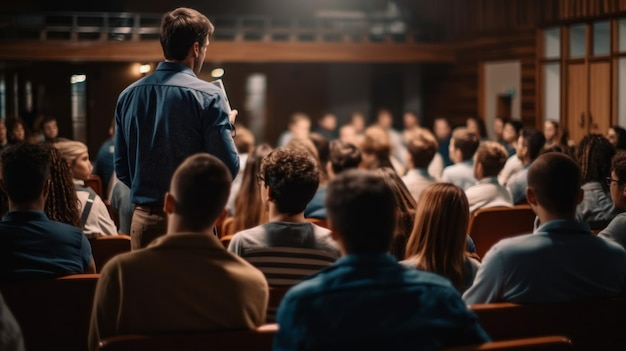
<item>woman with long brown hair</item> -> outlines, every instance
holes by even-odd
[[[447,183],[438,183],[430,186],[424,190],[418,202],[414,226],[406,247],[406,259],[403,263],[421,270],[432,272],[448,278],[461,294],[471,286],[479,266],[478,262],[466,255],[467,232],[469,221],[469,206],[467,198],[464,192],[460,187]]]
[[[234,209],[233,234],[245,229],[251,228],[268,221],[268,212],[263,206],[259,189],[256,177],[259,172],[261,162],[273,149],[267,144],[262,144],[255,147],[253,151],[249,154],[244,171],[241,185],[235,200]]]

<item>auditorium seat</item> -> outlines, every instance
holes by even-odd
[[[571,341],[565,337],[561,336],[547,336],[543,337],[527,338],[502,341],[496,341],[477,345],[456,347],[444,349],[440,351],[563,351],[574,350],[574,348]]]
[[[618,321],[626,314],[626,297],[561,303],[527,304],[500,303],[471,305],[470,309],[477,314],[480,324],[493,340],[503,340],[548,335],[564,335],[572,341],[576,350],[626,350],[626,334],[623,329],[623,324]]]
[[[275,324],[269,324],[260,327],[255,330],[219,331],[154,335],[123,335],[106,338],[100,342],[99,351],[184,351],[213,350],[218,351],[222,350],[235,351],[271,351],[274,337],[279,327]]]
[[[329,229],[329,226],[326,220],[325,219],[311,218],[305,218],[305,220],[309,222],[325,228]]]
[[[102,183],[101,179],[98,175],[92,174],[85,180],[85,185],[90,187],[102,198],[104,198],[102,192]]]
[[[225,235],[227,236],[222,236],[220,239],[221,242],[224,247],[225,248],[227,249],[229,245],[230,242],[234,236],[235,235]]]
[[[77,274],[55,279],[50,279],[17,284],[0,288],[5,300],[21,327],[25,342],[26,350],[31,351],[48,351],[52,350],[75,351],[82,351],[86,350],[91,311],[95,289],[100,274]]]
[[[223,220],[223,221],[221,225],[220,238],[222,238],[226,236],[231,236],[235,234],[234,231],[234,217],[228,217]]]
[[[100,272],[103,267],[110,259],[119,254],[131,251],[131,241],[130,236],[121,234],[114,236],[101,236],[92,238],[88,238],[91,244],[93,257],[96,265],[97,272]]]
[[[468,230],[470,236],[474,241],[476,248],[476,253],[483,258],[487,251],[496,243],[502,239],[522,234],[532,233],[533,229],[535,214],[529,205],[518,205],[513,207],[495,207],[478,209],[471,215]]]

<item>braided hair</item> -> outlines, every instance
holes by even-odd
[[[605,137],[600,134],[589,134],[582,139],[577,148],[576,158],[581,166],[582,174],[582,180],[583,184],[595,181],[600,182],[604,191],[608,193],[609,189],[604,179],[610,175],[611,165],[611,160],[616,152],[614,147]]]
[[[69,167],[57,149],[52,146],[47,145],[45,146],[50,154],[50,171],[51,181],[49,191],[44,210],[49,219],[82,228],[80,219],[81,209]]]

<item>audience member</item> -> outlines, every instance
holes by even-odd
[[[43,118],[41,124],[41,128],[44,139],[44,142],[50,143],[54,143],[58,140],[59,132],[57,120],[55,117],[47,116]]]
[[[365,169],[374,170],[380,168],[391,168],[400,174],[403,174],[404,167],[396,160],[391,157],[391,151],[392,147],[389,140],[389,134],[382,128],[376,125],[366,128],[364,135],[363,140],[360,146],[362,158],[362,163],[360,167]]]
[[[337,118],[335,114],[331,113],[326,113],[320,117],[317,121],[317,128],[315,128],[314,132],[322,136],[328,140],[333,140],[339,137],[337,130]]]
[[[234,215],[234,211],[235,199],[241,187],[243,176],[249,155],[254,150],[255,144],[255,138],[253,132],[241,125],[237,127],[237,135],[234,141],[240,161],[240,166],[239,171],[231,186],[231,191],[227,202],[226,209],[231,217]]]
[[[1,294],[0,295],[0,349],[4,351],[25,351],[24,341],[20,327],[8,306],[6,304]]]
[[[438,349],[457,345],[482,343],[488,341],[488,337],[479,325],[476,316],[468,310],[450,283],[445,279],[433,274],[403,267],[393,257],[386,253],[393,238],[396,219],[395,201],[392,191],[380,176],[365,170],[349,170],[336,177],[329,186],[327,204],[331,226],[344,256],[330,267],[290,289],[280,304],[277,321],[280,327],[274,342],[274,350],[391,350]]]
[[[522,165],[522,169],[511,176],[506,184],[507,189],[510,191],[513,198],[513,204],[517,205],[526,201],[527,174],[529,168],[537,157],[540,155],[545,143],[545,138],[542,132],[532,129],[524,129],[518,139],[516,155],[521,161]]]
[[[351,143],[355,145],[360,145],[362,141],[364,132],[366,127],[366,118],[362,113],[358,112],[353,112],[350,117],[349,123],[340,128],[340,140],[346,143]]]
[[[577,220],[589,223],[592,229],[599,229],[603,228],[614,218],[617,213],[614,207],[609,190],[609,186],[606,181],[606,177],[611,176],[611,160],[615,153],[615,149],[608,140],[599,134],[589,134],[582,139],[578,145],[576,158],[582,170],[582,187],[584,194],[582,202],[577,206],[576,217]]]
[[[11,117],[6,119],[6,127],[8,131],[8,141],[9,145],[13,145],[21,142],[25,142],[27,138],[27,129],[26,125],[22,119],[18,117]]]
[[[546,141],[545,142],[544,148],[548,148],[556,144],[562,144],[567,145],[567,140],[563,141],[563,132],[559,123],[559,122],[552,120],[546,120],[544,123],[543,133]]]
[[[448,120],[440,117],[441,118],[436,118],[433,122],[433,132],[437,140],[439,148],[438,149],[438,153],[442,156],[444,168],[454,164],[455,163],[451,160],[451,156],[449,152],[450,141],[452,136],[452,129],[450,124]]]
[[[381,168],[376,171],[385,181],[393,193],[395,201],[396,215],[396,220],[395,231],[391,246],[389,251],[396,259],[400,260],[404,259],[405,255],[406,245],[412,229],[415,218],[415,214],[417,203],[402,180],[395,171],[389,168]]]
[[[466,254],[468,224],[469,226],[469,207],[467,198],[461,188],[452,184],[440,183],[428,187],[423,193],[421,200],[417,206],[414,225],[405,249],[406,260],[401,263],[421,270],[438,274],[450,280],[450,281],[461,294],[471,286],[480,263]]]
[[[346,143],[339,140],[331,142],[329,146],[329,174],[331,179],[342,172],[348,169],[358,168],[362,160],[361,152],[354,144]]]
[[[607,138],[615,148],[619,151],[626,150],[626,129],[623,128],[617,125],[614,125],[609,128],[607,135]]]
[[[621,151],[613,157],[610,176],[606,178],[606,182],[609,187],[611,198],[616,209],[622,213],[616,215],[609,225],[600,232],[598,236],[613,240],[622,246],[626,248],[626,163],[626,152]]]
[[[503,138],[504,126],[507,120],[506,119],[502,117],[496,116],[493,120],[493,130],[495,142],[496,141],[500,143],[503,143]]]
[[[2,178],[0,182],[1,189],[8,195],[9,210],[0,223],[0,286],[24,281],[58,277],[63,275],[83,273],[95,273],[95,265],[92,257],[90,244],[78,228],[62,223],[49,220],[43,211],[50,186],[50,153],[40,145],[21,143],[4,151],[1,156]]]
[[[82,229],[81,220],[81,203],[78,198],[71,172],[67,163],[60,153],[58,149],[48,144],[43,147],[48,151],[50,158],[50,181],[49,192],[46,201],[44,211],[47,216],[50,220],[68,224]]]
[[[81,205],[81,224],[83,231],[86,235],[117,235],[117,229],[103,201],[95,191],[85,184],[85,180],[87,180],[92,172],[92,167],[86,145],[78,141],[64,140],[53,144],[59,151],[71,171],[78,197]]]
[[[278,140],[277,146],[285,146],[293,139],[305,139],[309,137],[311,126],[311,121],[307,114],[302,113],[298,112],[292,115],[290,119],[287,131],[283,132],[280,136]]]
[[[516,147],[517,141],[522,130],[523,126],[521,122],[516,120],[507,120],[504,124],[502,135],[502,140],[499,142],[503,145],[507,151],[508,157],[514,156],[516,152]],[[512,159],[520,161],[517,157]],[[520,164],[520,169],[521,167],[521,161]]]
[[[317,191],[311,200],[307,205],[304,212],[305,218],[326,219],[326,209],[325,205],[326,197],[327,184],[330,178],[328,170],[330,149],[329,140],[322,135],[315,133],[311,133],[309,137],[317,152],[317,157],[319,162],[320,180]]]
[[[561,153],[548,153],[539,157],[529,168],[527,194],[528,202],[542,224],[534,233],[505,239],[493,246],[486,254],[473,285],[462,297],[469,304],[499,302],[530,303],[548,303],[617,296],[626,293],[626,251],[617,244],[595,237],[587,224],[575,220],[576,206],[582,199],[583,193],[581,189],[582,175],[580,166],[571,158]]]
[[[390,144],[391,149],[390,154],[404,167],[406,163],[406,150],[403,144],[401,134],[393,128],[393,116],[390,110],[383,108],[378,110],[376,118],[376,125],[383,129],[388,135],[388,139]],[[398,173],[402,174],[404,170],[400,171],[396,168],[396,171],[399,171]]]
[[[260,172],[257,177],[263,202],[269,210],[269,222],[237,233],[230,242],[228,250],[246,259],[264,273],[270,286],[290,286],[300,281],[305,277],[333,263],[340,255],[328,229],[320,227],[306,221],[304,215],[304,209],[315,193],[319,182],[319,168],[316,161],[310,154],[293,147],[281,147],[272,151],[261,163]]]
[[[408,161],[409,171],[402,178],[408,189],[415,200],[419,201],[420,195],[423,190],[429,186],[437,182],[436,178],[429,174],[428,167],[431,163],[437,152],[438,146],[434,136],[430,131],[421,128],[417,128],[408,134],[409,139],[407,144],[408,154]]]
[[[160,41],[166,61],[158,63],[155,71],[129,86],[121,93],[116,107],[115,156],[115,168],[117,177],[131,189],[131,200],[135,205],[130,232],[132,249],[136,249],[147,246],[151,241],[166,232],[166,218],[163,208],[164,195],[167,190],[174,170],[190,155],[200,152],[207,152],[222,160],[235,178],[239,169],[239,160],[233,140],[234,124],[237,110],[231,111],[226,97],[220,88],[197,77],[201,70],[214,27],[207,17],[195,10],[181,7],[165,14],[161,20]]]
[[[266,223],[269,219],[268,209],[262,200],[261,195],[257,181],[257,176],[260,171],[261,162],[273,149],[267,144],[262,144],[257,146],[247,159],[247,163],[242,177],[241,187],[235,200],[234,209],[234,214],[233,231],[234,233]]]
[[[479,145],[480,140],[478,135],[470,131],[466,128],[461,127],[454,130],[450,141],[449,152],[450,157],[456,164],[445,168],[442,175],[441,181],[454,184],[464,189],[466,189],[476,184],[476,180],[473,169],[473,157],[475,152]]]
[[[89,335],[89,350],[96,350],[99,340],[119,334],[154,334],[233,329],[253,329],[264,322],[268,295],[267,283],[261,273],[242,259],[227,252],[213,233],[215,222],[224,209],[230,189],[231,177],[229,169],[216,157],[205,153],[191,156],[180,165],[173,175],[169,192],[165,194],[164,209],[168,216],[167,234],[155,240],[147,248],[116,256],[104,266],[96,288]]]
[[[409,134],[416,128],[420,128],[420,120],[417,113],[414,111],[405,111],[403,115],[403,122],[402,139],[406,147],[406,143],[410,136]]]
[[[115,127],[115,121],[113,119],[108,131],[110,137],[105,141],[101,145],[96,156],[93,166],[93,173],[101,178],[103,198],[110,199],[108,195],[112,188],[112,178],[115,171],[114,166],[114,153],[115,149],[114,145]]]
[[[477,135],[478,135],[480,141],[486,140],[487,136],[487,134],[486,127],[484,122],[481,118],[475,117],[470,117],[466,119],[466,128],[471,132]]]
[[[0,119],[0,151],[1,151],[9,145],[9,141],[7,135],[7,127],[4,119]]]
[[[478,182],[476,185],[470,187],[465,190],[468,199],[470,212],[474,212],[478,209],[483,208],[502,206],[509,207],[513,206],[513,201],[511,193],[498,182],[497,176],[504,166],[507,159],[507,153],[503,146],[497,142],[493,141],[484,141],[478,148],[474,157],[474,175]]]

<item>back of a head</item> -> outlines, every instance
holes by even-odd
[[[392,190],[381,176],[371,171],[355,169],[343,172],[330,182],[326,199],[327,215],[332,226],[341,237],[341,241],[347,253],[354,254],[383,253],[388,250],[395,231],[396,213],[394,196]]]
[[[506,163],[508,156],[506,149],[499,143],[494,141],[484,141],[478,148],[476,152],[476,163],[482,164],[483,173],[483,177],[493,177],[498,175]]]
[[[552,152],[541,155],[530,167],[528,171],[528,187],[533,189],[538,204],[545,209],[549,213],[567,218],[573,216],[575,213],[582,182],[581,169],[579,165],[571,158],[565,154]]]
[[[546,142],[545,137],[543,133],[537,130],[533,129],[525,129],[522,131],[523,145],[528,148],[528,154],[531,161],[535,160],[541,153],[543,149]]]
[[[615,148],[618,150],[626,150],[626,129],[623,128],[618,125],[614,125],[610,128],[615,132],[617,140],[616,139]]]
[[[237,126],[237,136],[233,139],[238,153],[241,154],[245,154],[251,152],[255,145],[255,138],[250,130],[242,126]]]
[[[407,149],[411,157],[414,168],[427,168],[438,150],[438,144],[434,135],[426,129],[422,128],[415,128],[408,133]]]
[[[186,226],[195,231],[201,231],[212,225],[222,212],[225,207],[230,191],[232,179],[228,168],[217,158],[209,154],[203,153],[190,156],[178,167],[174,174],[171,182],[170,191],[174,196],[176,200],[175,212],[179,215]]]
[[[263,216],[266,212],[263,207],[261,196],[257,182],[257,176],[259,173],[261,162],[272,150],[271,146],[265,143],[257,146],[253,150],[249,155],[244,169],[240,188],[235,198],[234,207],[234,222],[233,227],[235,231],[238,231],[259,225],[264,218]]]
[[[336,175],[348,169],[357,168],[362,160],[361,151],[354,145],[350,143],[345,143],[339,140],[333,140],[330,144],[330,152],[329,157],[332,169],[332,170]]]
[[[25,204],[37,200],[42,193],[46,182],[50,177],[50,157],[48,152],[43,146],[26,143],[21,143],[4,150],[1,155],[2,173],[2,179],[8,196],[11,201],[17,204]]]
[[[278,212],[293,215],[303,212],[307,204],[313,197],[318,187],[320,179],[320,173],[317,161],[307,152],[297,148],[287,147],[280,147],[275,149],[267,156],[262,160],[260,171],[266,186],[271,187],[271,195],[275,203]]]
[[[202,47],[205,43],[205,39],[213,33],[214,28],[211,22],[204,15],[193,9],[181,7],[166,13],[162,17],[160,33],[160,40],[165,59],[181,61],[186,58],[190,49],[195,42],[198,42]]]
[[[579,143],[576,154],[577,159],[582,171],[582,180],[583,184],[594,181],[603,184],[604,190],[608,192],[608,187],[603,180],[610,175],[611,161],[616,152],[615,147],[603,136],[599,134],[588,134]]]
[[[612,159],[611,168],[615,173],[619,181],[626,184],[626,151],[619,151]]]
[[[453,147],[461,151],[462,157],[463,160],[467,160],[472,158],[475,152],[478,147],[480,142],[479,135],[475,133],[470,131],[466,127],[462,127],[454,129],[452,136],[454,143]]]
[[[329,159],[330,148],[328,139],[322,135],[317,133],[311,133],[308,138],[311,140],[317,151],[320,162],[321,165],[325,165],[328,163]]]
[[[87,146],[83,143],[79,141],[69,140],[62,140],[54,143],[54,147],[58,150],[65,161],[68,165],[72,165],[73,162],[82,154],[89,151],[88,150]]]

